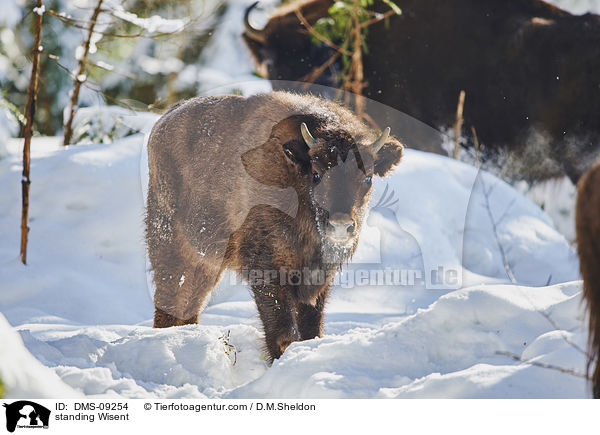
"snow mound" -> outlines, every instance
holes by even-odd
[[[565,329],[577,329],[579,325],[577,306],[580,288],[577,282],[545,288],[526,288],[515,286],[477,287],[456,291],[442,297],[430,307],[398,322],[391,323],[379,328],[355,328],[342,335],[333,335],[305,342],[293,343],[264,376],[233,392],[230,396],[239,398],[260,397],[294,398],[299,397],[325,397],[329,398],[364,397],[578,397],[586,390],[584,379],[547,368],[535,367],[527,363],[515,365],[507,353],[538,363],[550,363],[583,373],[582,355],[573,341],[581,346],[585,339],[583,334],[555,330],[546,317],[550,313]],[[545,378],[552,378],[550,385]]]
[[[6,398],[34,397],[43,398],[70,398],[79,397],[80,394],[65,384],[54,371],[46,367],[33,357],[25,347],[17,333],[0,313],[0,340],[2,344],[0,348],[0,379],[3,383],[6,391]]]

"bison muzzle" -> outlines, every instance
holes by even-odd
[[[197,98],[172,106],[154,126],[148,142],[149,181],[146,218],[148,251],[154,274],[155,294],[155,328],[197,323],[198,315],[225,269],[235,270],[247,280],[251,288],[264,329],[268,354],[271,361],[279,357],[291,342],[321,336],[323,327],[323,311],[333,278],[339,267],[351,257],[356,247],[374,176],[383,176],[401,160],[403,148],[399,141],[390,136],[389,127],[378,135],[371,131],[351,112],[336,103],[312,96],[277,92],[249,97],[223,96]]]

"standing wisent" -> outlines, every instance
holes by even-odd
[[[224,96],[197,98],[173,106],[159,120],[153,128],[148,144],[149,182],[147,204],[147,243],[156,286],[154,327],[165,327],[196,323],[199,313],[225,269],[235,270],[249,281],[264,329],[268,354],[271,360],[278,358],[291,342],[322,335],[324,307],[335,272],[354,252],[372,185],[372,176],[383,176],[402,159],[403,146],[390,136],[388,127],[380,136],[372,133],[354,114],[336,103],[312,96],[275,92],[250,97]]]
[[[591,170],[585,173],[578,185],[578,192],[576,208],[576,224],[577,242],[581,273],[584,281],[584,295],[587,305],[589,320],[589,356],[588,367],[595,363],[594,371],[592,377],[594,398],[600,398],[600,365],[597,361],[600,351],[600,160]]]

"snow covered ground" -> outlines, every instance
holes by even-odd
[[[71,395],[178,398],[183,397],[245,398],[250,397],[587,397],[584,348],[586,341],[576,254],[540,209],[504,182],[460,162],[411,150],[391,177],[375,182],[374,206],[386,188],[401,200],[392,208],[373,208],[361,235],[359,249],[328,303],[324,338],[292,344],[270,368],[265,363],[260,323],[247,287],[226,275],[201,318],[200,325],[157,330],[150,328],[153,310],[145,263],[142,184],[146,173],[139,171],[144,138],[141,133],[109,144],[76,146],[60,150],[57,139],[36,139],[33,147],[29,265],[24,267],[18,260],[20,204],[20,142],[9,142],[9,156],[0,162],[0,311],[19,333],[25,346],[45,367],[33,363],[6,323],[0,320],[0,334],[9,337],[0,355],[0,373],[10,397]],[[351,281],[357,269],[396,269],[410,264],[418,253],[426,270],[456,271],[457,280],[436,286],[371,285]],[[503,254],[517,284],[511,283],[504,265]],[[60,378],[47,383],[49,369]],[[23,365],[11,355],[20,355],[29,362]]]
[[[364,225],[358,252],[343,273],[326,309],[325,337],[292,344],[270,368],[265,362],[260,324],[247,287],[226,275],[201,317],[200,325],[155,330],[151,328],[153,307],[146,266],[143,227],[143,134],[117,139],[113,143],[59,148],[59,138],[37,138],[33,145],[29,254],[26,268],[18,260],[20,205],[20,141],[4,142],[8,126],[0,128],[0,179],[0,376],[10,397],[72,397],[76,395],[173,398],[318,397],[590,397],[584,377],[586,335],[576,252],[541,209],[499,179],[452,159],[411,151],[390,178],[375,181],[373,207],[387,187],[400,201],[392,208],[374,207]],[[202,65],[181,73],[200,75],[207,92],[241,90],[243,94],[269,89],[268,83],[252,76],[251,62],[240,38],[243,9],[253,0],[231,1]],[[427,272],[427,285],[364,285],[354,282],[359,270],[396,269],[416,265],[428,271],[443,271],[432,279]],[[574,194],[570,185],[527,194],[554,215],[564,213],[565,203],[546,200]],[[600,12],[600,0],[553,0],[573,13]],[[152,119],[141,117],[125,124],[130,128],[150,127]],[[571,220],[558,223],[568,238]]]

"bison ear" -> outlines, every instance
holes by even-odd
[[[286,183],[280,178],[279,174],[264,170],[269,167],[273,159],[271,154],[264,144],[260,146],[249,150],[242,154],[241,159],[242,164],[247,174],[256,181],[265,185],[281,187],[286,187]]]
[[[382,177],[389,173],[392,168],[400,162],[403,154],[403,146],[397,139],[389,138],[376,154],[376,158],[374,166],[374,173],[379,176]]]

